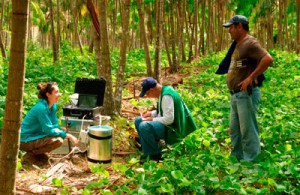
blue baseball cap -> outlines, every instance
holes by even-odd
[[[248,20],[245,16],[241,15],[237,15],[233,16],[232,18],[230,18],[229,22],[225,23],[224,25],[223,23],[223,27],[227,28],[229,27],[233,24],[241,23],[244,24],[249,24]]]
[[[143,97],[147,92],[150,88],[156,87],[157,83],[157,82],[154,78],[150,77],[149,77],[145,79],[142,84],[142,90],[139,96],[139,97]]]

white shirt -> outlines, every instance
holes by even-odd
[[[157,110],[155,110],[151,112],[151,116],[153,119],[153,121],[157,121],[160,122],[165,125],[169,125],[173,123],[174,121],[174,103],[173,99],[171,95],[164,95],[161,102],[162,106],[163,116],[161,116],[161,113],[157,114]],[[161,105],[158,105],[158,110],[160,106]],[[159,98],[160,100],[160,97]]]

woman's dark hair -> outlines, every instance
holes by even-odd
[[[37,89],[39,90],[38,98],[41,99],[46,99],[47,101],[47,97],[46,93],[47,93],[51,94],[54,89],[53,85],[54,86],[57,86],[57,83],[55,82],[50,82],[46,83],[42,82],[37,85]]]

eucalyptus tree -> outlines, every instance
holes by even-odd
[[[147,69],[147,74],[149,77],[152,76],[152,69],[150,53],[149,48],[148,40],[146,32],[145,24],[144,13],[142,9],[142,0],[135,0],[137,4],[138,9],[139,21],[140,38],[142,42],[144,49],[145,54],[145,58]]]
[[[176,61],[177,63],[176,56],[176,38],[174,16],[174,6],[173,1],[169,1],[169,4],[166,5],[166,7],[169,7],[168,17],[168,21],[165,23],[169,25],[168,26],[167,34],[169,34],[169,38],[168,42],[170,43],[171,51],[170,50],[171,56],[171,62],[169,59],[170,72],[175,72],[176,68]]]
[[[40,40],[42,48],[46,48],[47,46],[47,36],[50,30],[50,21],[46,19],[45,8],[43,8],[47,6],[42,3],[37,1],[31,1],[32,16],[31,19],[32,25],[34,25],[38,27],[39,32],[41,36],[40,37],[41,40]]]
[[[104,104],[104,114],[111,115],[113,115],[115,110],[114,100],[113,95],[112,82],[111,65],[110,54],[108,38],[107,19],[107,12],[106,8],[107,8],[106,0],[99,0],[99,10],[100,36],[100,56],[102,65],[97,64],[98,73],[100,73],[99,77],[103,76],[106,81],[106,86]]]
[[[114,98],[115,99],[115,103],[116,111],[119,113],[121,113],[122,98],[122,94],[124,81],[124,76],[126,61],[126,53],[128,44],[129,28],[130,12],[131,0],[122,0],[123,8],[124,6],[122,13],[122,38],[120,52],[120,57],[118,69],[116,86]]]
[[[162,0],[157,0],[156,3],[156,12],[157,10],[156,17],[156,34],[155,45],[154,70],[153,76],[159,83],[161,79],[161,61],[162,43],[162,30],[163,18],[164,12],[163,14],[164,1]]]
[[[300,0],[296,0],[296,14],[297,12],[296,16],[297,20],[296,25],[296,43],[299,43],[297,44],[296,45],[296,51],[298,55],[300,52],[300,44],[299,46],[300,40]]]
[[[28,32],[29,4],[29,0],[12,0],[12,28],[11,30],[12,38],[10,50],[10,63],[9,68],[7,92],[6,96],[4,120],[2,131],[2,140],[0,152],[0,194],[10,195],[11,194],[15,194],[16,186],[16,182],[17,164],[18,160],[17,156],[18,152],[20,136],[20,129],[22,114],[24,84],[26,61],[27,34]]]
[[[5,47],[3,43],[2,34],[2,26],[4,18],[4,13],[5,7],[6,3],[5,5],[5,0],[3,0],[2,3],[1,9],[0,24],[0,46],[1,52],[3,59],[7,59],[5,58],[7,57]]]
[[[147,32],[148,38],[147,38],[149,42],[150,45],[153,44],[154,36],[153,24],[156,22],[153,22],[154,18],[153,16],[155,12],[153,7],[155,7],[155,1],[157,0],[147,0],[145,1],[144,2],[145,12],[147,16]]]
[[[53,55],[53,61],[55,62],[59,61],[58,50],[57,41],[55,33],[54,19],[54,15],[53,6],[52,0],[49,0],[50,15],[51,32],[52,49]]]
[[[200,36],[200,51],[202,55],[205,55],[205,45],[204,30],[206,25],[205,20],[206,22],[205,18],[205,14],[206,0],[202,0],[201,5],[201,21]]]
[[[198,26],[199,16],[199,6],[200,2],[198,1],[194,1],[194,3],[193,8],[194,6],[193,14],[194,12],[193,19],[193,26],[191,40],[195,43],[194,50],[194,54],[193,59],[197,59],[199,56],[199,46],[198,35],[199,34],[198,31],[199,24]],[[190,55],[189,58],[191,58]]]
[[[60,2],[59,0],[55,1],[57,2],[57,13],[56,11],[57,17],[57,37],[56,42],[57,40],[56,44],[57,50],[56,48],[57,52],[57,57],[60,62],[60,52],[61,36],[61,29],[60,14],[61,13],[60,8]]]
[[[84,54],[82,43],[80,37],[78,30],[78,10],[79,4],[78,0],[69,0],[70,4],[71,12],[73,17],[74,31],[74,37],[76,37],[72,40],[74,40],[74,44],[73,44],[74,46],[78,44],[79,48],[80,48],[81,54]]]
[[[196,41],[198,36],[198,19],[199,1],[194,1],[193,3],[191,2],[187,2],[186,10],[187,13],[184,14],[186,30],[185,31],[187,32],[188,46],[188,57],[187,62],[191,62],[193,59],[198,57],[199,56],[198,47],[198,41]]]
[[[212,26],[213,22],[213,10],[212,12],[213,5],[213,1],[209,0],[208,2],[207,0],[207,8],[208,12],[207,16],[208,14],[207,21],[208,25],[205,27],[207,27],[206,30],[206,42],[205,46],[207,51],[212,51],[213,45],[212,41],[210,40],[212,40],[213,30]]]
[[[107,3],[107,16],[109,21],[108,24],[109,41],[111,45],[111,47],[115,47],[119,48],[120,44],[118,43],[122,42],[119,40],[119,35],[123,32],[120,32],[119,27],[120,23],[123,18],[122,17],[122,9],[121,9],[123,2],[122,4],[122,0],[108,0]],[[122,23],[121,25],[123,25]],[[129,38],[128,36],[127,38]]]
[[[170,55],[170,57],[168,57],[169,61],[170,72],[172,73],[176,73],[177,72],[180,65],[181,58],[185,44],[183,30],[184,15],[185,9],[181,6],[185,6],[184,5],[182,1],[168,1],[165,6],[168,9],[165,13],[166,22],[165,23],[166,30],[164,32],[169,35],[164,37],[168,40],[165,41],[165,46],[169,46],[170,47],[170,51],[168,55]],[[169,48],[165,50],[169,51]]]

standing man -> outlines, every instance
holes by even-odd
[[[178,93],[170,86],[163,86],[154,79],[150,77],[144,80],[142,84],[142,91],[139,96],[144,97],[145,96],[151,98],[158,98],[158,103],[157,110],[151,111],[147,111],[141,114],[141,117],[136,118],[135,122],[135,126],[137,130],[144,155],[141,157],[140,162],[143,163],[147,160],[148,156],[151,160],[155,160],[157,161],[161,160],[161,150],[158,141],[163,138],[167,144],[172,144],[177,142],[184,138],[184,137],[198,128],[192,118],[188,109]]]
[[[273,61],[273,59],[270,55],[260,44],[255,38],[248,34],[249,30],[249,23],[247,17],[240,15],[234,15],[227,23],[223,24],[224,27],[229,29],[229,33],[234,41],[231,48],[232,54],[229,54],[229,58],[227,78],[227,83],[231,96],[230,130],[230,135],[233,146],[231,153],[231,155],[236,157],[239,160],[253,161],[261,151],[258,126],[256,116],[257,111],[260,100],[260,94],[258,77],[266,70]]]

